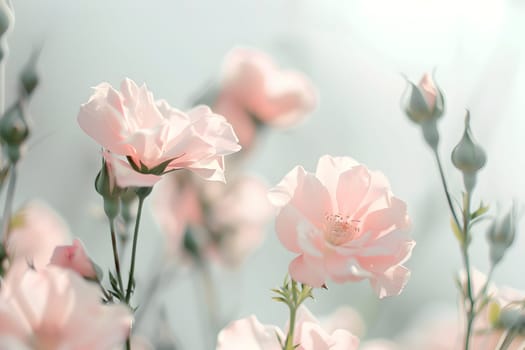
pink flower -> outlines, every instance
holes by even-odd
[[[392,194],[388,180],[379,172],[371,171],[351,158],[324,156],[319,160],[316,173],[309,173],[299,166],[293,169],[269,194],[270,200],[281,209],[276,219],[276,230],[279,238],[285,248],[298,255],[290,264],[289,271],[293,279],[314,287],[321,287],[328,277],[338,283],[368,279],[380,298],[401,293],[410,273],[402,264],[408,259],[415,244],[408,234],[409,222],[405,203]]]
[[[115,154],[128,158],[127,168],[132,168],[140,173],[158,175],[177,169],[187,168],[207,179],[224,181],[224,156],[240,150],[237,138],[231,126],[222,116],[215,114],[206,106],[199,106],[185,113],[173,108],[164,100],[155,101],[151,92],[148,91],[145,85],[138,87],[131,79],[125,79],[122,83],[120,92],[115,90],[107,82],[97,86],[94,93],[86,104],[82,105],[78,117],[81,128],[104,148]]]
[[[50,261],[50,264],[70,269],[78,273],[82,276],[87,278],[96,279],[97,275],[93,263],[88,256],[81,241],[75,238],[72,245],[57,246],[55,249]]]
[[[228,53],[223,63],[221,89],[215,105],[215,109],[227,117],[240,137],[242,145],[249,145],[253,140],[256,126],[255,121],[274,126],[287,127],[297,123],[316,108],[317,102],[316,92],[308,78],[299,72],[291,70],[283,70],[277,67],[271,58],[259,50],[248,48],[235,48]]]
[[[122,345],[129,333],[132,320],[131,311],[123,305],[116,304],[102,305],[99,288],[94,284],[85,281],[79,276],[71,271],[51,266],[40,270],[22,269],[20,264],[17,269],[11,269],[2,284],[0,295],[0,349],[38,349],[42,350],[67,349],[71,350],[112,349],[118,345]]]
[[[160,183],[156,194],[154,214],[168,241],[169,253],[179,257],[183,254],[182,240],[187,229],[191,229],[192,234],[198,245],[200,250],[206,257],[231,267],[239,266],[241,262],[261,244],[264,237],[264,231],[267,223],[273,212],[272,208],[266,197],[267,187],[262,181],[254,177],[246,176],[235,179],[225,184],[207,182],[188,176],[177,176],[182,174],[177,174]]]
[[[254,315],[247,318],[233,322],[220,332],[218,336],[218,341],[217,350],[280,350],[282,347],[279,342],[279,338],[284,341],[286,335],[278,327],[271,325],[262,325]],[[299,344],[296,350],[357,350],[359,343],[359,339],[346,330],[339,329],[329,333],[322,328],[318,320],[303,306],[297,311],[296,326],[294,332],[294,344]]]
[[[34,201],[27,204],[14,215],[11,221],[9,231],[6,240],[6,247],[7,253],[11,262],[22,261],[24,264],[29,263],[38,268],[46,266],[49,262],[56,246],[60,245],[69,244],[70,240],[69,232],[67,227],[63,220],[50,208],[42,202]]]

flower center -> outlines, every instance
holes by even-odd
[[[327,241],[334,245],[341,245],[353,239],[359,231],[359,227],[356,225],[360,222],[357,220],[353,220],[348,216],[344,216],[337,214],[326,214],[325,217],[325,230],[324,234]]]

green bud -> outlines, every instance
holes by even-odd
[[[30,96],[39,83],[39,78],[36,69],[36,65],[39,54],[39,50],[33,53],[30,58],[28,62],[22,71],[20,75],[20,82],[22,91],[25,96]]]
[[[28,137],[30,133],[29,126],[25,117],[23,102],[19,101],[8,109],[0,121],[0,139],[6,146],[7,155],[12,163],[16,163],[21,156],[22,152],[22,145]]]
[[[506,251],[512,244],[514,242],[516,229],[516,209],[514,204],[505,216],[495,219],[487,231],[487,238],[490,248],[490,256],[491,262],[494,266],[501,261]]]
[[[0,39],[4,36],[14,23],[14,17],[13,12],[9,5],[8,5],[6,0],[0,0]]]
[[[439,142],[439,133],[437,127],[437,120],[443,115],[445,107],[444,97],[442,92],[434,82],[431,76],[427,73],[422,78],[418,86],[407,80],[408,85],[403,95],[401,102],[402,109],[411,121],[421,126],[424,138],[426,142],[432,149],[436,150]]]
[[[110,164],[103,159],[102,167],[97,176],[95,180],[95,189],[100,195],[106,199],[111,200],[115,200],[118,204],[120,194],[123,190],[117,186],[114,174],[113,173]]]
[[[454,166],[462,172],[465,186],[468,192],[471,192],[475,186],[476,182],[476,174],[486,163],[487,158],[484,150],[476,142],[472,134],[470,126],[470,113],[467,109],[465,120],[465,128],[462,139],[461,139],[452,152],[451,158]]]
[[[422,78],[418,86],[407,80],[408,85],[403,95],[401,105],[408,118],[417,124],[420,124],[426,121],[434,120],[435,121],[443,115],[445,106],[443,94],[439,88],[434,82],[431,76],[427,73]]]

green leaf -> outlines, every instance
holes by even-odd
[[[487,205],[485,206],[481,201],[479,208],[471,214],[471,220],[472,220],[483,215],[484,214],[489,210],[489,206]]]

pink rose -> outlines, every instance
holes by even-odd
[[[312,84],[304,74],[293,70],[283,70],[277,67],[271,58],[259,50],[248,48],[235,48],[228,53],[224,60],[222,72],[221,87],[215,106],[216,110],[226,116],[240,136],[242,145],[249,145],[253,141],[256,125],[255,121],[279,127],[288,127],[298,122],[314,110],[317,104],[317,96]]]
[[[42,202],[34,201],[27,204],[13,215],[6,240],[6,248],[9,258],[12,263],[20,261],[25,264],[29,263],[38,268],[45,267],[49,262],[56,246],[61,245],[69,244],[70,240],[69,230],[61,217],[50,208]]]
[[[233,322],[220,332],[218,336],[217,350],[278,350],[282,349],[278,339],[284,340],[287,335],[277,327],[272,325],[262,325],[254,315],[248,318],[239,320]],[[338,329],[330,333],[323,329],[318,320],[310,313],[306,307],[302,306],[297,312],[296,321],[296,326],[294,332],[294,344],[299,344],[296,350],[357,350],[359,343],[359,339],[346,330]]]
[[[56,247],[50,261],[50,264],[73,270],[82,276],[87,278],[96,279],[97,275],[93,263],[86,253],[83,245],[81,241],[75,238],[72,245],[65,245]]]
[[[124,165],[144,174],[160,175],[176,169],[187,168],[207,179],[224,181],[224,156],[239,151],[238,140],[231,126],[222,116],[215,114],[206,106],[199,106],[185,113],[169,106],[167,102],[162,100],[155,101],[151,92],[143,85],[139,88],[131,79],[125,79],[122,83],[120,92],[115,90],[106,82],[95,87],[95,91],[87,103],[82,105],[78,117],[81,128],[104,148],[117,155],[126,157],[128,162]]]
[[[122,346],[129,333],[132,321],[131,311],[124,305],[116,304],[102,305],[100,291],[96,284],[90,283],[71,271],[52,266],[36,271],[18,264],[16,269],[11,269],[2,284],[0,295],[0,349],[68,349],[73,350],[102,349],[113,349],[117,346]]]
[[[322,287],[328,277],[337,283],[368,279],[380,298],[401,293],[410,273],[402,264],[408,259],[415,244],[409,237],[408,230],[410,226],[405,203],[392,194],[388,180],[379,172],[371,171],[351,158],[324,156],[319,161],[316,173],[309,173],[299,166],[293,169],[275,188],[270,191],[269,199],[281,209],[276,219],[276,231],[280,240],[285,248],[298,255],[290,264],[289,271],[293,279],[314,287]]]
[[[267,199],[267,185],[256,177],[248,176],[243,176],[224,184],[207,182],[184,174],[177,174],[168,178],[160,183],[155,193],[154,212],[155,217],[167,239],[168,253],[177,257],[183,256],[183,237],[189,227],[202,252],[208,258],[231,267],[239,266],[241,262],[261,244],[264,237],[266,226],[274,210]]]

